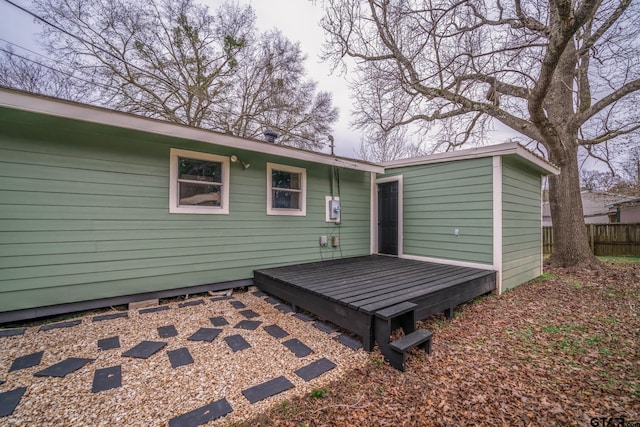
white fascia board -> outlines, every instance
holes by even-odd
[[[270,143],[256,141],[188,126],[133,115],[93,106],[5,89],[0,89],[0,106],[47,115],[140,131],[191,140],[211,144],[284,157],[345,168],[378,173],[384,173],[384,167],[352,159],[337,157]]]
[[[530,151],[518,144],[517,144],[516,154],[534,164],[547,172],[548,175],[559,175],[561,170],[558,166],[555,165],[536,155]]]
[[[517,143],[512,142],[494,145],[468,149],[452,152],[442,153],[425,156],[403,159],[381,163],[386,169],[390,169],[411,166],[460,160],[499,156],[513,155],[517,155],[523,158],[537,166],[549,174],[557,175],[561,172],[559,168],[534,154]]]

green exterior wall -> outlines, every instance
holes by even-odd
[[[370,173],[340,168],[341,226],[325,222],[325,196],[330,194],[330,166],[157,135],[0,108],[0,312],[251,278],[253,269],[284,264],[370,254]],[[252,165],[246,171],[238,164],[230,163],[230,215],[169,214],[169,156],[171,147],[229,156],[233,154]],[[266,162],[307,168],[307,215],[303,217],[266,215]],[[319,235],[339,235],[341,244],[338,248],[319,246]]]
[[[507,290],[534,278],[542,274],[541,253],[542,249],[541,234],[541,180],[540,173],[530,168],[522,161],[512,156],[504,156],[503,160],[502,211],[503,236],[502,257],[502,290]]]
[[[492,157],[411,166],[393,169],[388,169],[384,177],[403,175],[403,254],[493,265],[493,209],[492,205],[493,193]],[[459,229],[459,236],[454,235],[455,228]]]

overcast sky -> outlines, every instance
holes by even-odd
[[[360,134],[349,129],[349,118],[351,107],[350,96],[344,76],[330,75],[330,68],[318,59],[324,39],[323,31],[318,24],[324,13],[319,5],[309,0],[239,0],[239,4],[249,4],[254,8],[257,18],[257,26],[263,30],[278,28],[292,41],[299,42],[302,50],[307,56],[306,69],[310,77],[319,83],[317,89],[332,92],[334,103],[340,110],[340,117],[334,128],[333,134],[336,146],[336,154],[355,158],[355,149],[359,146]],[[33,22],[33,18],[3,0],[0,1],[0,46],[5,45],[4,40],[28,49],[37,50],[37,34],[40,30],[40,26]],[[212,12],[225,0],[195,0],[208,6]],[[24,0],[12,0],[13,2],[30,9],[29,1]],[[13,46],[16,53],[26,53]]]
[[[336,154],[349,157],[356,157],[356,151],[360,142],[361,134],[350,129],[351,96],[346,81],[346,76],[332,74],[329,65],[318,60],[325,34],[319,25],[323,12],[319,2],[308,0],[236,0],[241,4],[251,4],[256,14],[258,27],[263,30],[278,28],[292,41],[299,42],[302,50],[307,55],[306,68],[309,76],[318,83],[318,89],[332,92],[334,104],[340,109],[339,121],[335,124],[333,134],[336,146]],[[26,48],[37,50],[37,34],[40,30],[40,26],[36,24],[30,16],[4,1],[0,0],[0,46],[4,45],[4,40]],[[500,143],[517,134],[495,122],[496,129],[490,136],[491,143]],[[212,12],[225,0],[195,0],[208,6]],[[29,0],[11,0],[25,7],[30,8]],[[324,151],[329,152],[327,147]]]
[[[340,109],[340,117],[334,128],[333,134],[336,146],[336,154],[355,158],[354,150],[359,146],[360,134],[349,129],[351,105],[351,96],[344,76],[340,76],[335,73],[331,76],[331,70],[328,64],[321,62],[319,58],[324,37],[324,33],[319,24],[324,12],[318,2],[313,2],[309,0],[241,0],[239,4],[250,4],[256,12],[258,28],[267,30],[277,28],[281,30],[290,40],[299,42],[302,50],[307,55],[306,70],[313,80],[318,81],[318,89],[332,92],[334,104]],[[224,2],[221,0],[208,0],[203,2],[213,9]]]

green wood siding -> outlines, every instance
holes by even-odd
[[[542,249],[541,234],[541,181],[540,174],[514,158],[507,156],[503,158],[503,187],[502,191],[503,207],[502,221],[503,225],[503,254],[502,289],[507,290],[534,278],[541,274],[541,253]]]
[[[403,175],[403,254],[493,265],[493,259],[492,161],[490,157],[405,167],[394,169],[388,169],[384,177],[399,175]],[[460,231],[459,237],[453,234],[456,228]]]
[[[6,311],[250,278],[254,269],[284,264],[369,254],[370,173],[340,168],[342,218],[341,226],[325,222],[325,196],[330,194],[331,167],[323,165],[162,136],[0,108],[0,311]],[[229,156],[234,155],[252,165],[246,171],[238,164],[230,163],[230,215],[169,214],[169,159],[170,147]],[[307,168],[307,215],[303,217],[266,215],[266,162]],[[323,248],[319,246],[319,235],[340,236],[340,246]]]

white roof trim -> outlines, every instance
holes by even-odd
[[[4,88],[0,88],[0,106],[65,118],[135,130],[145,131],[150,133],[192,140],[210,144],[246,150],[340,167],[378,173],[384,173],[384,167],[377,165],[353,159],[338,157],[285,146],[247,139],[183,125],[152,119],[92,106],[17,91]]]
[[[382,163],[383,166],[388,169],[426,164],[477,158],[488,157],[511,155],[517,155],[525,159],[539,167],[550,174],[557,175],[561,172],[559,168],[533,153],[515,142],[511,142],[501,144],[468,149],[452,152],[442,153],[425,156],[403,159]]]

